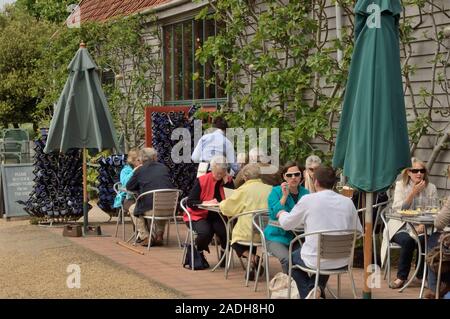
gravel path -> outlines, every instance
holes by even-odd
[[[183,298],[182,294],[160,285],[128,269],[118,265],[106,258],[96,254],[75,244],[67,239],[47,231],[37,226],[30,225],[28,221],[6,221],[0,218],[0,298]],[[72,273],[67,272],[67,268],[71,264],[79,265],[81,270],[80,287],[69,289],[66,282]]]

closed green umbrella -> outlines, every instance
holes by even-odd
[[[87,182],[86,159],[86,149],[90,149],[98,151],[106,149],[119,149],[116,137],[116,133],[104,93],[103,93],[96,65],[86,48],[83,42],[68,67],[70,74],[56,106],[55,111],[50,126],[46,145],[44,152],[58,151],[65,152],[71,148],[76,148],[83,149],[83,203],[84,229],[86,232],[88,223],[87,210]]]
[[[364,258],[367,278],[367,267],[371,264],[372,252],[372,192],[385,190],[393,183],[402,169],[411,165],[404,99],[402,84],[399,43],[399,20],[402,8],[399,0],[359,0],[355,7],[355,44],[344,101],[333,161],[333,166],[343,168],[343,175],[348,178],[348,183],[355,188],[367,192],[365,222],[365,245]],[[364,297],[370,298],[371,293],[365,281]]]

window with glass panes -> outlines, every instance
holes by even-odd
[[[209,36],[215,36],[218,27],[214,20],[189,20],[179,23],[165,26],[163,30],[164,60],[164,96],[165,104],[171,104],[188,103],[193,100],[202,100],[206,103],[216,104],[216,103],[224,100],[225,94],[223,90],[223,86],[215,76],[215,72],[212,63],[201,64],[195,60],[195,52]],[[193,77],[195,73],[199,75],[194,81]]]

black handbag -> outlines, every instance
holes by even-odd
[[[191,257],[192,259],[191,251],[193,248],[194,261],[193,266],[195,271],[196,270],[201,270],[209,268],[209,265],[202,254],[195,248],[195,246],[192,248],[190,244],[185,244],[187,245],[185,259],[184,257],[183,267],[185,268],[192,269],[191,266],[192,268]]]

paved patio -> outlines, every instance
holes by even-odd
[[[266,298],[265,284],[264,280],[258,287],[258,291],[253,292],[253,282],[250,282],[249,287],[245,287],[244,272],[236,258],[234,269],[230,271],[228,279],[224,279],[224,272],[222,268],[218,268],[214,273],[209,270],[193,271],[183,268],[181,264],[182,250],[178,246],[175,229],[175,224],[171,223],[169,245],[161,247],[151,247],[149,252],[145,247],[138,246],[134,247],[145,254],[139,254],[117,244],[118,241],[122,241],[121,234],[121,229],[119,229],[119,238],[114,238],[115,228],[115,218],[110,222],[105,222],[105,216],[98,218],[91,218],[90,225],[101,224],[102,231],[107,237],[68,238],[74,242],[100,255],[104,256],[121,265],[125,266],[166,286],[176,290],[192,298],[205,299],[203,298],[257,299]],[[389,288],[386,281],[381,280],[381,288],[373,289],[373,299],[411,299],[418,298],[419,292],[419,287],[409,287],[402,293]],[[352,298],[349,277],[345,274],[342,278],[342,298]],[[363,273],[362,269],[355,269],[354,274],[358,294],[361,298],[362,293]],[[271,256],[270,261],[270,274],[272,278],[281,268],[277,259]],[[206,255],[210,264],[217,263],[217,257],[213,246],[210,255]],[[187,229],[184,224],[179,224],[180,235],[183,240]],[[131,235],[131,225],[127,220],[126,229],[126,239]],[[336,288],[336,275],[330,278],[329,284],[332,288]],[[62,234],[62,228],[49,228],[49,231]],[[97,210],[94,215],[101,216]]]

